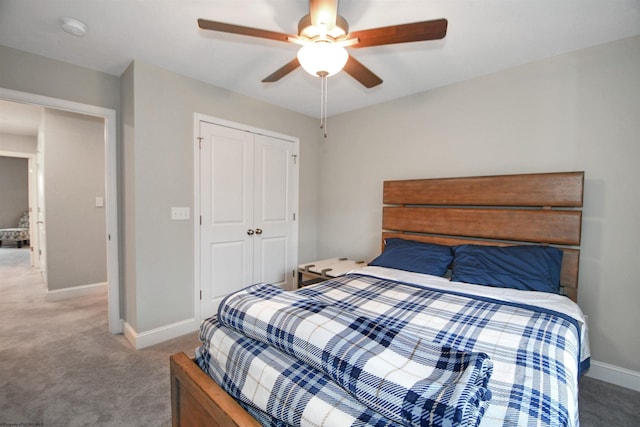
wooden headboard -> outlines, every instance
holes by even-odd
[[[394,237],[448,245],[468,243],[502,246],[521,244],[534,244],[551,245],[564,251],[560,283],[563,294],[577,302],[577,295],[583,197],[584,172],[551,173],[432,179],[385,181],[383,197],[383,239]]]

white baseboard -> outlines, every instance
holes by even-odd
[[[586,374],[589,377],[640,392],[640,372],[638,372],[602,362],[591,360],[589,369]]]
[[[107,291],[108,284],[106,281],[101,283],[97,283],[53,290],[47,290],[45,298],[46,301],[57,301],[69,298],[102,293]]]
[[[117,320],[113,322],[113,324],[110,323],[109,328],[110,326],[110,333],[115,335],[118,334],[124,334],[124,325],[125,323],[123,319],[117,319]]]
[[[139,333],[125,321],[124,326],[124,335],[128,342],[136,349],[140,349],[166,341],[198,330],[200,324],[193,318],[191,318],[165,326]]]

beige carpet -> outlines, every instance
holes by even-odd
[[[179,351],[192,355],[198,341],[196,332],[153,347],[136,351],[128,343],[122,335],[112,335],[108,332],[106,294],[79,297],[53,302],[45,301],[44,285],[37,270],[29,268],[29,249],[0,248],[0,425],[14,424],[52,426],[170,426],[169,356]]]

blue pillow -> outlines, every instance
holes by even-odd
[[[547,292],[552,293],[559,293],[560,273],[563,252],[559,249],[547,246],[508,246],[504,247],[473,245],[461,245],[454,248],[454,257],[452,271],[452,281],[456,281],[490,286]]]
[[[444,276],[446,273],[453,259],[452,249],[448,246],[407,240],[396,238],[390,238],[385,240],[385,247],[381,254],[367,265],[385,267],[437,276]]]

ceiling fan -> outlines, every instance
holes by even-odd
[[[380,78],[346,51],[344,47],[360,48],[410,42],[441,39],[445,37],[447,28],[447,19],[439,19],[350,32],[347,21],[338,14],[338,0],[309,0],[310,13],[301,18],[298,24],[298,35],[293,35],[203,19],[198,19],[198,25],[202,29],[255,37],[297,44],[302,46],[295,58],[261,81],[264,82],[276,82],[300,66],[310,73],[323,79],[342,70],[346,72],[367,88],[371,88],[383,83]]]

